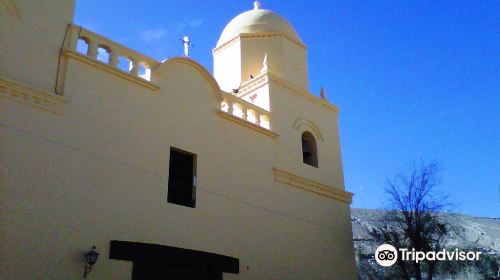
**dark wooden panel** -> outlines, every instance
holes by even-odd
[[[200,269],[218,272],[239,273],[239,259],[222,255],[199,251],[168,246],[135,242],[113,240],[110,243],[110,259],[124,260],[136,262],[143,262],[159,264],[168,264],[178,266],[187,266]]]

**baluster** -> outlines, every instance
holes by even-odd
[[[242,117],[241,115],[242,119],[247,120],[249,119],[247,119],[248,117],[248,112],[247,108],[243,107],[243,105],[241,105]]]
[[[88,47],[87,56],[88,56],[94,59],[97,59],[98,49],[98,42],[89,38],[88,41]]]
[[[260,126],[261,124],[260,118],[260,114],[257,112],[255,112],[256,125]]]
[[[118,54],[116,50],[110,48],[109,51],[110,52],[109,57],[109,62],[108,60],[109,65],[110,65],[116,68],[118,64]]]
[[[234,103],[228,100],[227,102],[228,106],[228,113],[231,115],[233,115],[234,111],[234,107],[233,109]]]
[[[135,58],[131,58],[131,62],[132,66],[130,72],[132,74],[135,76],[138,76],[139,70],[139,61]]]
[[[152,72],[150,66],[149,66],[145,68],[145,72],[144,77],[146,80],[151,81],[152,76]]]
[[[262,115],[262,119],[261,126],[265,128],[270,129],[270,124],[269,117],[266,115]]]

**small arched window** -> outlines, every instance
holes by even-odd
[[[303,162],[309,165],[316,167],[318,167],[317,147],[315,138],[314,137],[310,132],[307,131],[302,134],[302,148]]]

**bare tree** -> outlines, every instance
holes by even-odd
[[[425,252],[432,251],[438,251],[444,248],[448,234],[450,233],[451,227],[439,218],[438,213],[446,206],[444,197],[438,197],[435,189],[440,183],[439,174],[440,170],[438,164],[434,161],[427,163],[413,164],[408,174],[400,174],[387,181],[386,191],[388,195],[389,210],[383,216],[381,221],[386,225],[372,229],[370,233],[375,240],[391,244],[397,248],[407,248]],[[423,275],[427,275],[427,279],[432,280],[436,270],[436,261],[425,261],[420,263],[412,262],[403,262],[400,257],[396,264],[398,276],[403,279],[410,279],[414,277],[418,280],[422,279]]]

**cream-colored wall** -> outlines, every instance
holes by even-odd
[[[74,10],[74,1],[65,1],[64,4],[57,0],[36,1],[26,0],[2,0],[6,5],[15,6],[19,16],[8,16],[0,13],[0,75],[35,87],[48,92],[54,92],[57,73],[59,53],[68,24],[72,22]],[[0,11],[2,8],[2,3],[0,3]]]
[[[224,274],[225,279],[355,279],[349,204],[273,180],[273,166],[322,183],[343,189],[343,183],[336,116],[271,82],[271,127],[280,137],[274,138],[221,117],[216,113],[221,107],[213,85],[194,63],[186,59],[172,59],[157,68],[152,79],[161,89],[154,91],[77,60],[68,59],[64,96],[68,102],[58,115],[0,97],[0,279],[81,279],[85,263],[82,255],[94,244],[101,255],[88,279],[127,279],[131,276],[132,263],[108,259],[109,240],[124,240],[160,244],[216,253],[240,258],[240,274]],[[50,70],[46,74],[34,75],[27,65],[15,66],[32,62],[37,67],[44,63],[51,70],[57,64],[58,56],[41,57],[30,52],[59,53],[65,15],[54,21],[54,33],[44,34],[49,43],[33,30],[26,31],[38,39],[20,37],[19,41],[3,41],[22,29],[0,25],[5,36],[0,43],[0,75],[52,93],[55,77]],[[169,152],[171,146],[197,154],[197,186],[196,209],[167,203]],[[297,118],[307,118],[320,129],[324,142],[317,141],[320,167],[316,169],[302,163],[299,131],[292,129]],[[23,43],[22,39],[37,45],[17,61],[10,58]]]
[[[91,275],[94,279],[110,278],[114,275],[130,275],[130,264],[106,259],[110,239],[115,239],[164,244],[234,256],[241,260],[241,274],[227,275],[227,279],[272,279],[296,276],[300,279],[329,279],[331,275],[353,275],[345,260],[352,252],[349,247],[351,236],[348,205],[273,181],[271,168],[280,162],[276,153],[279,141],[219,117],[215,114],[218,104],[207,81],[190,66],[179,64],[162,66],[159,79],[161,90],[156,93],[135,86],[80,62],[70,60],[65,93],[71,104],[63,116],[53,116],[16,103],[2,103],[2,151],[6,151],[2,159],[2,192],[1,261],[0,278],[39,279],[60,275],[64,278],[78,278],[83,266],[82,251],[95,244],[103,255]],[[193,209],[166,203],[169,146],[177,147],[197,154],[198,178],[197,207]],[[21,271],[8,268],[23,265],[30,264]],[[290,170],[292,166],[281,162],[278,166]]]
[[[277,140],[278,144],[275,151],[278,164],[287,166],[295,174],[308,178],[312,178],[325,184],[333,186],[344,191],[344,182],[339,140],[338,119],[337,113],[333,112],[314,103],[306,101],[306,98],[285,88],[279,84],[271,81],[270,88],[270,100],[273,116],[273,126],[275,130],[280,136]],[[307,129],[307,126],[301,126],[299,130],[293,129],[295,122],[299,119],[304,119],[310,122],[318,129],[322,136],[323,140],[315,138],[317,146],[318,156],[318,168],[302,163],[301,140],[302,133],[306,130],[315,134],[313,129]]]
[[[283,51],[282,56],[285,58],[283,59],[285,72],[285,79],[289,81],[292,84],[307,91],[309,90],[308,67],[305,47],[300,46],[290,41],[283,38]]]

